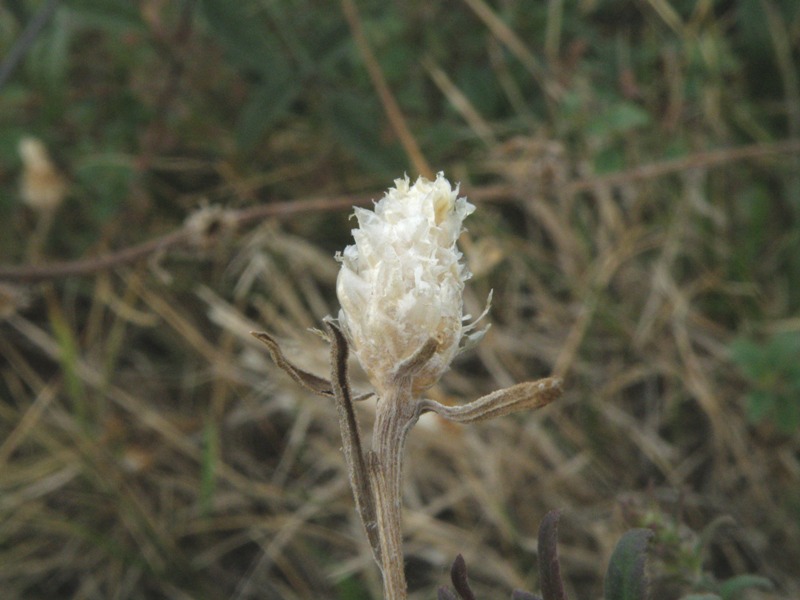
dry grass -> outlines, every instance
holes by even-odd
[[[708,178],[725,179],[724,171],[679,174],[670,180],[595,191],[580,197],[520,196],[495,206],[484,204],[472,219],[468,249],[491,245],[496,257],[472,282],[467,300],[474,312],[490,288],[494,288],[493,329],[475,352],[465,357],[432,393],[453,402],[554,371],[568,379],[566,398],[539,414],[462,428],[427,419],[412,433],[406,495],[409,574],[414,598],[431,598],[455,553],[464,553],[479,593],[534,587],[535,536],[539,518],[551,507],[566,508],[561,552],[574,597],[597,595],[601,572],[616,539],[645,512],[664,512],[697,531],[722,514],[735,519],[712,546],[715,573],[758,572],[782,585],[782,595],[799,593],[791,577],[799,533],[784,496],[800,484],[797,437],[774,438],[744,424],[740,382],[725,354],[732,330],[703,311],[705,298],[733,302],[753,290],[725,286],[717,273],[731,239],[725,220],[703,215]],[[337,310],[331,299],[337,267],[329,254],[273,223],[242,236],[216,260],[227,266],[220,276],[196,274],[184,290],[160,284],[144,271],[98,276],[90,296],[50,292],[45,323],[17,314],[5,322],[3,383],[11,396],[2,406],[5,435],[0,451],[4,541],[0,573],[9,597],[82,597],[303,598],[336,595],[354,577],[374,598],[380,594],[375,570],[355,518],[341,458],[333,404],[307,397],[272,366],[246,333],[261,326],[289,339],[291,356],[323,375],[326,371],[324,342],[305,330]],[[518,189],[528,189],[524,166],[512,160],[499,175]]]
[[[744,408],[745,382],[730,360],[729,342],[742,331],[797,331],[795,274],[785,252],[797,243],[796,216],[790,209],[797,145],[774,152],[730,153],[647,171],[641,165],[661,159],[659,133],[628,136],[622,146],[627,162],[612,179],[594,173],[595,137],[579,138],[562,117],[514,136],[486,122],[430,56],[423,65],[480,142],[468,160],[442,160],[478,207],[462,244],[474,273],[465,302],[473,315],[493,288],[492,330],[475,350],[461,357],[432,393],[439,401],[460,402],[520,381],[556,374],[566,378],[564,399],[540,412],[463,428],[426,417],[411,434],[406,479],[407,566],[412,599],[433,599],[457,553],[464,554],[479,598],[507,597],[512,588],[536,589],[536,533],[540,518],[552,508],[563,508],[560,554],[571,598],[600,598],[603,571],[615,543],[626,528],[650,524],[662,533],[653,549],[656,600],[676,598],[706,573],[720,579],[753,572],[773,580],[776,591],[750,592],[757,600],[800,597],[800,435],[748,422]],[[247,332],[264,328],[283,340],[287,355],[314,373],[327,373],[327,346],[308,329],[336,311],[334,250],[348,244],[346,212],[312,212],[281,215],[200,247],[178,245],[162,256],[77,278],[33,284],[25,290],[28,307],[3,308],[0,337],[0,583],[4,598],[146,599],[378,598],[381,581],[356,518],[340,448],[335,407],[294,387]],[[218,178],[202,192],[243,205],[270,180],[283,195],[335,197],[356,189],[376,198],[387,181],[352,169],[339,178],[342,161],[325,152],[307,157],[317,140],[313,126],[300,125],[270,139],[270,153],[290,157],[266,174],[241,174],[222,161],[185,168],[200,180]],[[493,38],[521,63],[546,98],[586,84],[577,74],[544,71],[520,39],[481,0],[467,4]],[[783,189],[765,241],[742,267],[743,203],[762,199],[738,195],[743,185],[764,179]],[[729,140],[723,82],[708,88],[695,147],[722,146]],[[659,131],[692,131],[693,121],[681,122],[681,72],[664,50],[664,112]],[[669,3],[652,1],[652,18],[679,28],[675,38],[690,44],[690,24],[676,24]],[[506,62],[494,64],[510,104],[519,101]],[[557,52],[561,31],[557,14],[547,15],[547,48]],[[705,528],[725,514],[733,518],[702,545]],[[371,421],[369,400],[360,407],[365,424]],[[356,390],[368,385],[353,365]],[[791,68],[792,55],[781,46],[776,51]],[[286,173],[296,155],[309,161]],[[308,171],[320,174],[311,182],[297,180]],[[709,25],[708,36],[724,35]]]

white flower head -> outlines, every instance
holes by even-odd
[[[448,367],[459,350],[462,338],[475,325],[464,326],[462,294],[465,282],[471,275],[456,246],[464,218],[476,210],[440,172],[434,182],[421,177],[411,186],[408,176],[395,180],[395,184],[375,206],[373,211],[361,208],[354,209],[359,227],[352,231],[355,243],[336,256],[342,265],[337,282],[337,293],[341,306],[339,322],[359,360],[375,387],[380,391],[390,384],[399,364],[412,356],[432,337],[439,344],[433,356],[415,376],[412,389],[419,392],[434,384]]]

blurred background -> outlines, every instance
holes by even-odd
[[[513,588],[538,590],[536,537],[539,521],[549,509],[562,508],[560,556],[570,598],[600,598],[606,563],[617,540],[629,527],[653,528],[649,568],[654,598],[800,598],[800,50],[800,4],[792,0],[447,0],[443,1],[311,0],[6,0],[0,7],[0,583],[4,598],[147,599],[378,599],[381,582],[353,510],[333,404],[305,393],[276,368],[248,331],[264,329],[279,337],[289,358],[326,376],[328,348],[310,329],[337,310],[334,253],[350,243],[351,206],[380,198],[396,177],[445,173],[477,207],[460,242],[474,275],[465,296],[466,312],[478,314],[492,289],[491,331],[476,349],[461,356],[431,395],[441,401],[460,403],[514,383],[555,374],[565,377],[565,396],[544,410],[463,428],[426,417],[410,435],[406,467],[405,530],[411,599],[433,599],[457,553],[463,553],[479,598],[508,598]],[[368,390],[364,376],[352,365],[354,388]],[[367,432],[371,417],[369,400],[358,413]]]

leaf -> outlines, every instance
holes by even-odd
[[[291,378],[305,389],[317,395],[329,398],[334,398],[334,393],[330,381],[303,370],[297,367],[286,359],[277,341],[270,335],[265,332],[250,332],[251,335],[266,345],[271,357],[278,367],[285,371]],[[365,400],[375,395],[374,392],[366,392],[353,397],[352,401],[357,402]]]
[[[324,397],[333,398],[334,394],[331,383],[327,380],[305,371],[297,367],[286,359],[277,341],[271,336],[265,332],[250,332],[251,335],[266,345],[271,357],[278,367],[285,371],[290,377],[308,391]]]
[[[566,595],[560,573],[560,567],[557,550],[558,534],[558,524],[561,514],[559,510],[552,510],[545,515],[539,527],[538,542],[540,585],[544,600],[566,600]]]
[[[468,582],[466,562],[461,554],[458,554],[451,568],[451,579],[456,591],[463,600],[476,600]]]
[[[439,344],[435,338],[429,338],[414,354],[400,363],[396,368],[394,375],[395,380],[409,379],[418,373],[427,363],[437,351]]]
[[[558,378],[547,378],[532,382],[525,382],[491,393],[465,405],[448,406],[428,399],[420,401],[421,412],[432,411],[449,420],[461,423],[473,423],[501,416],[522,410],[533,410],[543,407],[557,399],[562,393],[562,380]]]
[[[458,600],[458,598],[454,592],[445,586],[438,587],[437,596],[437,600]]]
[[[762,359],[763,354],[763,350],[761,346],[746,338],[740,338],[733,341],[729,346],[729,350],[731,357],[747,378],[758,381],[762,376],[765,365]]]
[[[607,570],[604,588],[604,600],[645,600],[647,596],[647,590],[648,584],[645,572],[647,542],[652,538],[653,533],[651,529],[638,528],[626,532],[619,541],[613,553]]]
[[[766,419],[774,410],[776,402],[776,398],[771,393],[757,390],[750,392],[747,396],[746,413],[749,423],[759,423]]]
[[[737,522],[729,515],[723,515],[717,517],[705,526],[700,533],[698,543],[698,547],[703,550],[707,549],[711,542],[723,528],[735,526]]]
[[[514,590],[512,593],[512,600],[542,600],[542,598],[532,593],[520,590]]]
[[[751,574],[745,574],[733,577],[725,581],[719,588],[719,594],[725,600],[735,600],[743,590],[756,587],[768,590],[774,589],[773,583],[767,578]]]
[[[286,68],[286,63],[281,47],[271,34],[263,4],[254,0],[241,0],[237,2],[229,2],[225,0],[202,0],[200,5],[209,27],[220,40],[228,52],[232,60],[242,68],[268,77]]]
[[[142,12],[139,7],[127,0],[72,0],[69,4],[70,9],[81,26],[86,27],[98,28],[114,32],[118,34],[124,31],[135,30],[146,31],[142,19]]]
[[[328,318],[324,322],[331,345],[330,357],[331,367],[331,383],[337,407],[337,412],[343,444],[342,448],[348,470],[348,474],[358,513],[361,519],[376,562],[381,563],[381,549],[377,526],[377,512],[371,481],[368,475],[359,426],[356,417],[348,379],[347,364],[349,349],[345,336],[332,319]]]
[[[92,198],[92,203],[86,203],[87,214],[97,226],[108,221],[119,211],[124,199],[128,197],[135,174],[132,164],[116,160],[114,150],[109,148],[108,153],[88,160],[84,160],[75,169],[76,180],[82,193]]]
[[[372,96],[361,94],[353,91],[340,89],[331,91],[324,96],[321,108],[324,113],[325,122],[330,125],[338,144],[365,167],[377,174],[384,173],[388,174],[396,172],[398,164],[405,164],[405,159],[398,143],[394,140],[385,138],[385,118],[379,106]]]
[[[764,341],[755,341],[745,338],[734,340],[729,347],[731,359],[750,382],[752,388],[747,395],[747,414],[750,422],[758,423],[768,418],[783,432],[792,433],[800,424],[800,405],[797,401],[797,396],[800,389],[800,370],[796,358],[800,353],[800,336],[795,332],[781,332]]]
[[[255,146],[269,129],[289,114],[292,102],[300,95],[301,89],[298,79],[294,78],[280,79],[264,78],[256,89],[252,92],[249,100],[241,111],[237,125],[237,140],[239,147],[246,150]]]
[[[650,124],[651,120],[650,114],[645,110],[633,102],[622,101],[614,104],[589,124],[588,132],[602,139],[615,134],[621,134],[637,128],[645,126]]]

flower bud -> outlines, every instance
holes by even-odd
[[[437,348],[431,359],[415,373],[412,385],[416,393],[434,384],[448,367],[459,349],[463,336],[472,326],[463,327],[462,292],[470,273],[456,246],[464,218],[476,209],[439,173],[435,181],[420,178],[411,186],[408,177],[395,180],[395,184],[375,206],[373,211],[361,208],[354,209],[359,227],[352,231],[355,242],[336,257],[342,264],[337,283],[337,293],[342,309],[339,314],[340,324],[365,371],[379,392],[390,386],[400,364],[414,355],[431,337],[438,343]]]

